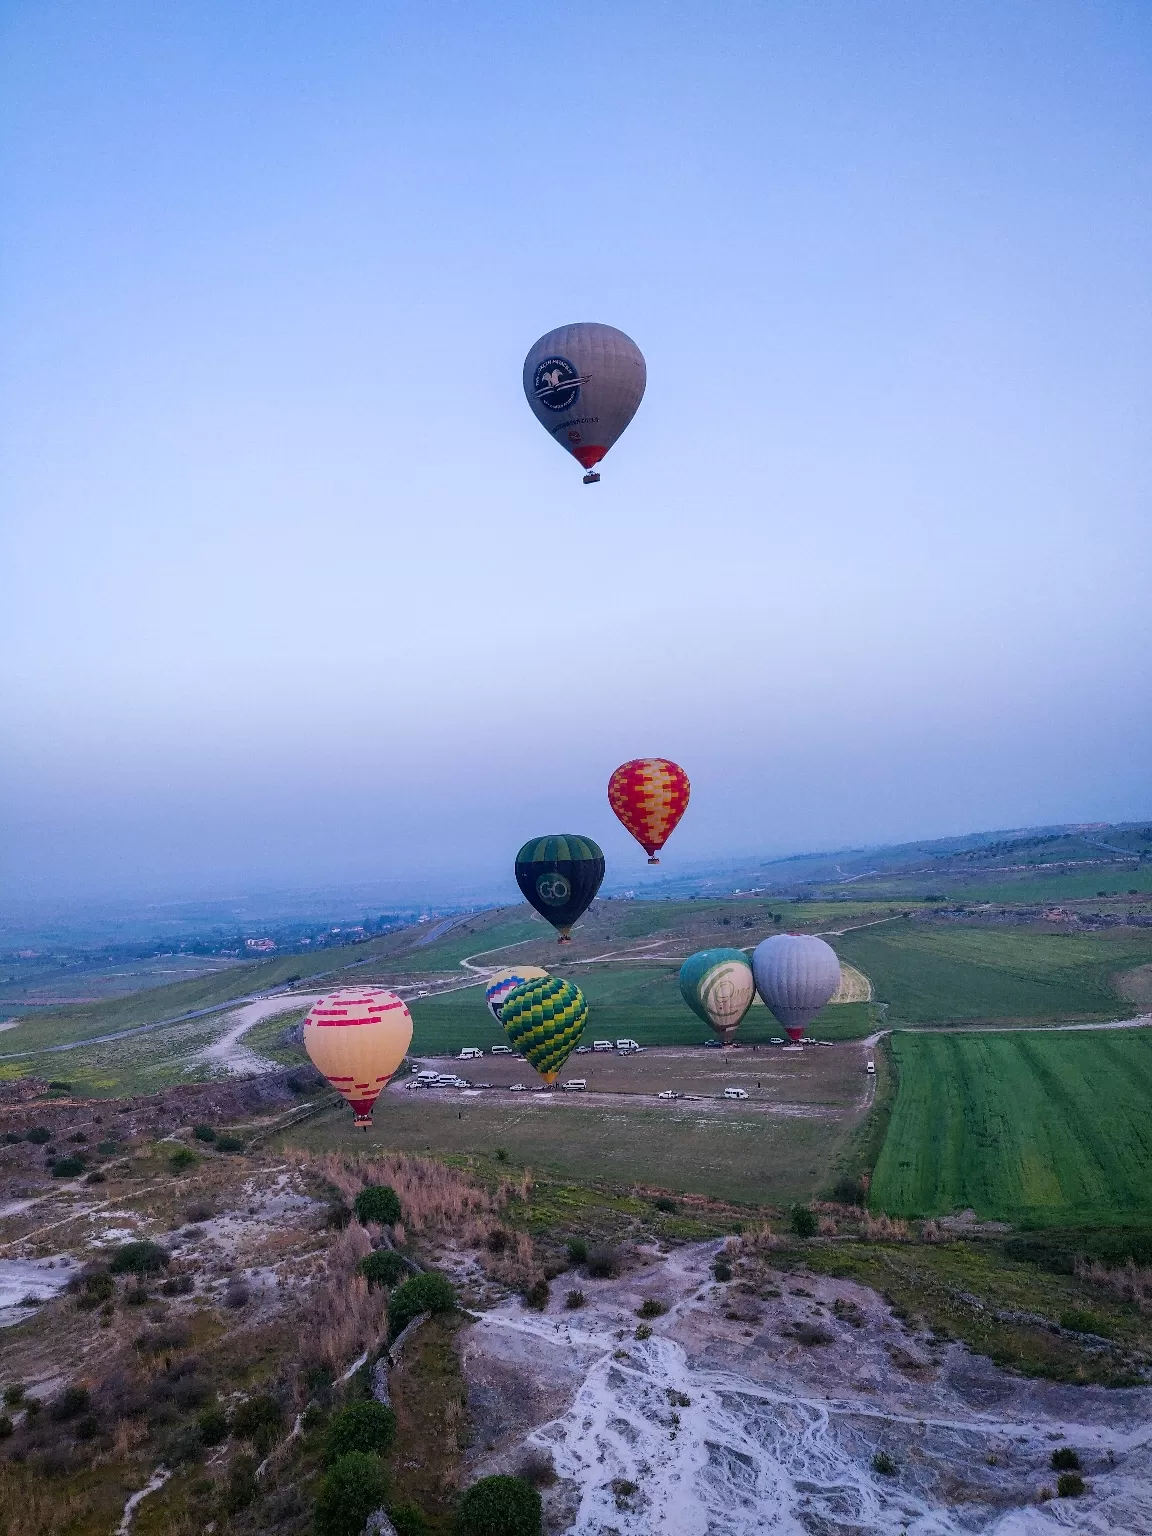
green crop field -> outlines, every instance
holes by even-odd
[[[1066,1032],[1030,1031],[956,1034],[896,1032],[891,1039],[900,1081],[895,1106],[872,1184],[872,1205],[896,1215],[931,1216],[971,1207],[980,1216],[1042,1226],[1102,1225],[1152,1220],[1152,1029]]]
[[[896,922],[845,934],[833,941],[840,955],[871,977],[876,1001],[890,1003],[889,1023],[934,1023],[1024,1020],[1116,1019],[1131,1015],[1132,1009],[1115,990],[1114,975],[1152,961],[1152,930],[1122,929],[1090,934],[1040,933],[1025,929]]]
[[[1103,895],[1110,897],[1138,894],[1152,900],[1152,870],[1144,866],[1124,869],[1049,871],[1002,876],[996,883],[975,882],[954,885],[951,880],[941,887],[952,901],[992,902],[1006,904],[1027,904],[1044,902],[1079,901]]]
[[[585,1039],[630,1037],[645,1045],[678,1045],[699,1043],[711,1033],[682,1000],[677,982],[678,966],[671,964],[665,967],[593,966],[571,965],[565,973],[582,988],[590,1004]],[[431,1054],[454,1053],[467,1044],[486,1048],[504,1041],[503,1033],[485,1007],[482,985],[414,1001],[411,1005],[414,1023],[413,1051]],[[815,1039],[847,1040],[863,1038],[876,1027],[868,1004],[843,1004],[825,1009],[809,1031]],[[738,1040],[758,1044],[782,1033],[780,1026],[765,1007],[754,1006],[740,1026]]]

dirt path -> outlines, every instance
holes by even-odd
[[[252,1076],[280,1070],[280,1064],[262,1056],[240,1044],[242,1037],[266,1017],[312,1005],[319,994],[308,994],[282,995],[250,1002],[235,1012],[235,1023],[218,1040],[189,1057],[189,1065],[207,1064],[221,1066],[235,1076]]]

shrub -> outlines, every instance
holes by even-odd
[[[99,1143],[96,1149],[99,1154],[107,1156],[113,1155],[118,1152],[119,1148],[118,1143],[113,1140],[107,1140]]]
[[[10,1131],[5,1133],[4,1138],[5,1144],[13,1145],[21,1143],[25,1138],[20,1134]]]
[[[65,1389],[52,1403],[50,1409],[50,1418],[56,1422],[65,1422],[80,1415],[88,1408],[90,1399],[89,1391],[85,1387],[73,1386]]]
[[[144,1305],[150,1300],[150,1296],[141,1279],[137,1279],[133,1286],[126,1290],[124,1294],[124,1302],[129,1305]]]
[[[202,1442],[205,1446],[214,1446],[221,1443],[228,1437],[229,1425],[227,1416],[217,1405],[205,1410],[199,1417],[197,1422]]]
[[[94,1310],[113,1298],[115,1289],[113,1280],[109,1274],[99,1272],[85,1276],[82,1283],[82,1290],[77,1305],[83,1310]]]
[[[231,1431],[239,1439],[254,1439],[263,1428],[276,1429],[282,1424],[283,1412],[278,1400],[268,1395],[258,1395],[248,1399],[237,1407],[232,1417]]]
[[[87,1175],[86,1180],[86,1184],[101,1184],[106,1182],[106,1176],[101,1170],[94,1170]]]
[[[33,1396],[26,1396],[21,1403],[28,1419],[32,1420],[42,1411],[43,1405],[41,1400]]]
[[[26,1387],[21,1383],[12,1383],[4,1389],[3,1398],[5,1406],[13,1407],[22,1404],[26,1394]]]
[[[509,1154],[506,1148],[499,1146],[495,1148],[494,1156],[496,1161],[503,1164],[509,1162]]]
[[[384,1454],[391,1448],[396,1436],[396,1416],[392,1408],[373,1401],[351,1403],[334,1415],[329,1426],[325,1443],[324,1460],[326,1465],[333,1465],[343,1457],[353,1452]]]
[[[1062,1314],[1060,1318],[1061,1327],[1069,1331],[1106,1337],[1110,1335],[1111,1329],[1107,1321],[1086,1310],[1072,1310]]]
[[[169,1438],[164,1447],[163,1461],[169,1468],[197,1460],[204,1448],[204,1443],[197,1424],[182,1426]]]
[[[376,1456],[360,1452],[352,1452],[338,1460],[328,1471],[322,1480],[313,1515],[313,1528],[317,1536],[359,1536],[371,1514],[387,1502],[388,1484],[384,1469]]]
[[[1062,1498],[1072,1498],[1081,1496],[1086,1490],[1086,1485],[1081,1475],[1076,1472],[1067,1472],[1060,1475],[1057,1480],[1057,1495]]]
[[[199,1161],[195,1153],[186,1147],[178,1147],[168,1158],[169,1167],[173,1173],[180,1173],[188,1170],[198,1165]]]
[[[638,1341],[645,1341],[651,1337],[652,1333],[651,1327],[646,1323],[642,1323],[637,1326],[634,1336]]]
[[[606,1245],[596,1245],[587,1251],[586,1266],[589,1277],[600,1279],[613,1278],[619,1275],[622,1265],[621,1255],[617,1249]]]
[[[111,1260],[110,1269],[113,1274],[134,1274],[140,1276],[158,1273],[170,1264],[170,1255],[163,1247],[151,1241],[142,1240],[125,1243],[116,1252]]]
[[[407,1272],[407,1265],[401,1256],[393,1250],[381,1249],[366,1256],[359,1264],[359,1271],[367,1279],[370,1289],[377,1286],[390,1288],[396,1285]]]
[[[187,1295],[192,1293],[195,1287],[193,1278],[190,1274],[182,1273],[165,1281],[160,1288],[163,1295],[169,1297]]]
[[[884,1476],[894,1476],[897,1471],[896,1463],[888,1453],[881,1451],[874,1454],[872,1458],[872,1468],[878,1474]]]
[[[1060,1447],[1052,1451],[1050,1462],[1051,1469],[1058,1472],[1065,1471],[1081,1471],[1081,1461],[1076,1451],[1070,1447]]]
[[[518,1462],[516,1475],[536,1488],[550,1487],[556,1483],[557,1476],[551,1452],[544,1448],[530,1446],[525,1451]]]
[[[71,1083],[59,1080],[51,1080],[47,1085],[48,1089],[67,1093],[71,1091]]]
[[[436,1314],[454,1311],[457,1303],[455,1290],[445,1276],[435,1273],[427,1273],[410,1278],[397,1287],[391,1296],[388,1312],[389,1329],[393,1337],[397,1336],[410,1321],[424,1312]]]
[[[580,1289],[573,1289],[568,1291],[565,1300],[565,1305],[568,1310],[576,1310],[583,1307],[587,1301],[584,1294]]]
[[[520,1477],[497,1475],[483,1478],[471,1486],[461,1498],[458,1511],[458,1527],[464,1536],[540,1536],[542,1528],[542,1506],[539,1491]]]
[[[357,1218],[362,1224],[375,1223],[392,1227],[401,1220],[401,1208],[399,1198],[391,1185],[368,1185],[356,1195],[353,1206]]]
[[[725,1283],[731,1280],[732,1276],[732,1270],[730,1264],[724,1259],[718,1258],[714,1261],[713,1268],[713,1275],[718,1282]]]
[[[331,1201],[327,1207],[326,1224],[330,1229],[343,1230],[349,1225],[352,1215],[351,1209],[341,1201]]]
[[[224,1306],[237,1311],[248,1303],[251,1293],[248,1285],[241,1277],[234,1277],[227,1282],[223,1298]]]
[[[83,1174],[85,1167],[85,1161],[81,1155],[69,1155],[57,1159],[52,1166],[52,1176],[56,1178],[74,1178]]]
[[[799,1237],[806,1239],[815,1235],[818,1227],[817,1217],[809,1207],[798,1205],[792,1208],[791,1217],[791,1226],[793,1233]]]
[[[388,1512],[394,1529],[398,1536],[425,1536],[431,1529],[428,1520],[421,1507],[413,1501],[407,1501],[402,1504],[392,1506]]]
[[[496,1228],[487,1233],[486,1245],[489,1252],[493,1254],[498,1255],[506,1251],[509,1243],[509,1233],[502,1228]]]
[[[241,1153],[245,1150],[245,1143],[242,1138],[229,1134],[218,1134],[214,1144],[217,1151],[228,1154]]]
[[[189,1205],[184,1212],[184,1219],[186,1223],[194,1225],[211,1220],[215,1214],[214,1208],[205,1201],[196,1201]]]
[[[656,1210],[666,1213],[674,1213],[679,1209],[676,1201],[668,1197],[659,1197],[654,1202],[654,1206]]]
[[[0,1415],[0,1440],[10,1437],[14,1432],[14,1426],[11,1417],[7,1415]]]
[[[26,1134],[25,1139],[29,1142],[36,1145],[43,1145],[49,1142],[52,1138],[52,1133],[47,1127],[37,1126],[29,1130]]]
[[[206,1143],[211,1143],[216,1140],[217,1134],[214,1128],[206,1124],[199,1124],[194,1127],[193,1133],[196,1139]]]
[[[651,1319],[662,1315],[668,1311],[667,1304],[654,1298],[646,1298],[638,1310],[637,1316],[646,1319]]]
[[[588,1257],[588,1246],[585,1240],[579,1237],[572,1237],[567,1240],[566,1248],[571,1264],[581,1264],[586,1262]]]
[[[239,1455],[233,1460],[222,1500],[226,1513],[235,1513],[249,1506],[259,1497],[260,1489],[255,1475],[257,1463],[254,1457],[247,1455]]]
[[[544,1311],[547,1306],[550,1292],[548,1283],[546,1279],[540,1278],[524,1291],[524,1304],[533,1310]]]

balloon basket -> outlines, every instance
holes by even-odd
[[[658,857],[649,857],[648,862],[649,865],[657,865],[661,862]]]

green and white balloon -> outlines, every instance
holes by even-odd
[[[729,948],[716,948],[695,953],[685,961],[679,974],[681,992],[688,1006],[728,1044],[752,1003],[755,993],[755,984],[750,960],[742,950]]]

